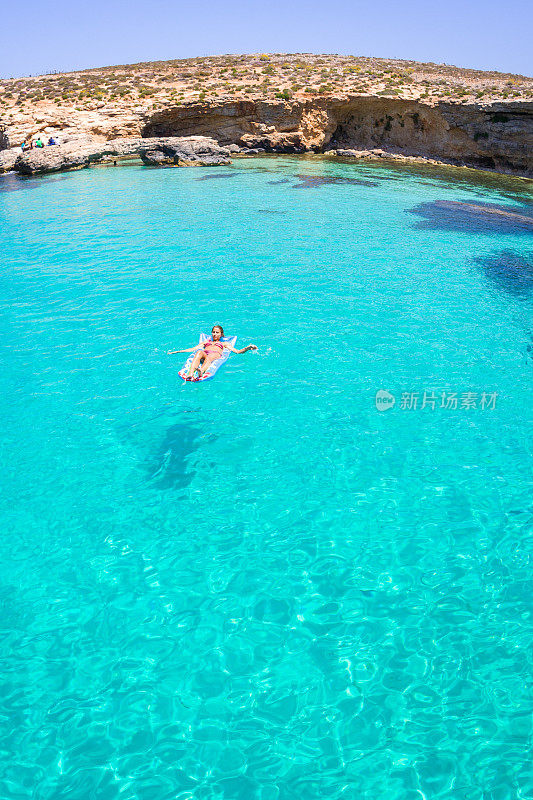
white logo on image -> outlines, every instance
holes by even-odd
[[[388,410],[395,405],[395,399],[394,395],[385,390],[381,389],[377,391],[375,398],[375,405],[377,410],[381,412]]]

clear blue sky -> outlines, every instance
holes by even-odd
[[[340,0],[330,3],[319,0],[273,0],[259,3],[252,0],[223,0],[199,2],[164,2],[158,0],[97,0],[7,2],[3,8],[0,54],[0,77],[7,77],[108,65],[226,53],[285,52],[333,53],[401,58],[533,75],[531,36],[533,28],[533,2],[529,0],[508,0],[502,3],[491,0],[383,0],[374,4],[368,0]]]

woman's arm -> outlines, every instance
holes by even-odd
[[[241,349],[236,349],[226,344],[223,346],[230,351],[237,354],[241,354],[249,350],[256,350],[258,349],[256,345],[254,344],[250,344],[245,347]]]
[[[183,353],[189,353],[193,352],[202,347],[202,345],[196,345],[195,347],[186,349],[170,351],[167,351],[167,354],[172,355],[170,354]]]

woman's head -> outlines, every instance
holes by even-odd
[[[213,338],[223,338],[224,336],[224,332],[222,326],[221,326],[217,324],[213,326],[212,330],[212,334]]]

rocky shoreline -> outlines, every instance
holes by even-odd
[[[230,163],[231,157],[261,153],[320,153],[331,157],[375,160],[380,159],[468,167],[533,179],[533,103],[527,101],[460,106],[444,102],[431,106],[419,102],[377,97],[351,97],[341,96],[299,101],[210,101],[170,107],[139,120],[138,136],[120,136],[106,140],[103,136],[67,128],[54,132],[58,145],[23,151],[19,148],[0,150],[0,172],[15,171],[22,175],[37,175],[83,168],[95,164],[139,157],[145,164],[156,166],[220,165]]]
[[[218,100],[166,108],[150,115],[141,130],[142,136],[209,135],[223,145],[234,144],[249,148],[261,148],[269,152],[293,153],[338,151],[383,152],[396,156],[421,158],[450,164],[491,170],[533,178],[533,102],[525,101],[459,104],[447,101],[430,104],[420,101],[374,96],[340,95],[296,101]]]
[[[164,167],[203,166],[218,166],[230,164],[233,159],[281,151],[236,146],[220,147],[214,140],[207,137],[156,137],[149,139],[119,139],[90,146],[59,146],[30,151],[23,155],[19,149],[0,151],[0,175],[12,172],[28,177],[77,170],[97,165],[116,164],[138,158],[146,165]],[[342,160],[391,161],[409,164],[429,165],[479,170],[479,168],[453,160],[442,160],[379,149],[325,149],[323,156]],[[485,169],[484,171],[509,174],[506,170]],[[532,179],[510,172],[511,176]],[[197,145],[202,152],[193,153]]]
[[[80,169],[95,164],[139,157],[148,165],[169,166],[217,166],[230,163],[230,148],[220,146],[215,140],[201,136],[185,137],[137,138],[127,138],[101,142],[85,140],[32,149],[23,152],[19,149],[0,152],[0,172],[14,171],[26,176],[52,173]]]

